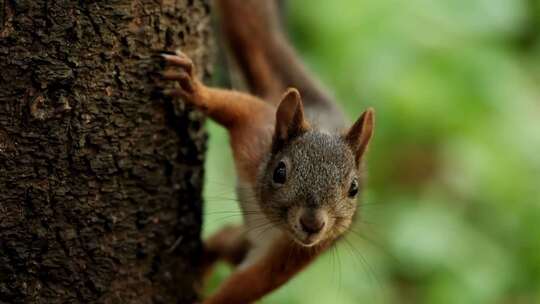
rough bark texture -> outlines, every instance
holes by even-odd
[[[112,0],[108,1],[40,0],[0,0],[0,303],[192,303],[196,298],[193,283],[198,277],[198,259],[202,249],[200,239],[202,166],[206,135],[201,129],[201,116],[173,104],[155,92],[159,81],[160,60],[157,51],[181,48],[195,59],[201,73],[208,74],[209,6],[204,0]]]

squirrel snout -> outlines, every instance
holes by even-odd
[[[306,212],[300,217],[299,221],[303,231],[308,234],[316,234],[320,232],[324,227],[326,223],[325,215],[321,212]]]

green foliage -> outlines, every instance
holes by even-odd
[[[263,303],[475,303],[540,303],[540,85],[540,2],[533,0],[346,0],[324,1],[290,0],[288,21],[292,39],[309,65],[335,93],[354,120],[366,106],[374,106],[377,112],[376,134],[369,153],[369,184],[361,202],[361,220],[347,238],[289,284],[266,299]],[[234,199],[234,174],[225,132],[212,124],[207,171],[205,233],[209,234],[227,222],[241,221]],[[223,267],[215,281],[225,276],[227,271]]]

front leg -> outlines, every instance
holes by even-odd
[[[241,128],[246,125],[254,118],[265,120],[273,116],[273,109],[263,101],[256,97],[251,95],[235,91],[212,88],[206,86],[197,78],[194,65],[192,61],[188,56],[178,50],[175,55],[163,54],[164,59],[168,62],[170,67],[162,74],[165,79],[176,81],[179,86],[172,90],[167,90],[165,93],[174,97],[181,97],[185,102],[193,105],[205,113],[218,123],[228,128]]]
[[[251,246],[249,241],[246,238],[245,230],[243,226],[226,226],[208,238],[205,242],[205,249],[203,267],[203,273],[207,276],[209,275],[214,264],[219,260],[224,260],[232,265],[236,266],[242,262]]]
[[[218,291],[203,301],[203,304],[248,304],[260,298],[279,286],[271,281],[270,271],[262,263],[245,268],[236,269],[219,288]]]
[[[322,248],[302,248],[288,240],[279,239],[269,247],[271,251],[266,253],[258,259],[247,264],[241,264],[218,289],[215,293],[203,301],[203,304],[244,304],[251,303],[265,296],[285,283],[294,275],[306,266],[324,249]]]
[[[191,60],[183,53],[177,51],[177,55],[162,55],[169,64],[169,69],[164,72],[164,78],[178,82],[178,87],[167,92],[172,96],[181,97],[183,101],[196,107],[218,123],[228,129],[238,174],[241,179],[255,180],[257,172],[258,164],[262,161],[262,157],[267,151],[271,141],[275,117],[275,108],[257,97],[247,94],[234,91],[207,87],[196,77],[195,68]]]

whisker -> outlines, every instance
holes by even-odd
[[[229,216],[225,216],[215,219],[215,222],[222,222],[228,219],[230,219],[241,215],[227,215]]]
[[[264,223],[255,227],[248,229],[245,232],[245,234],[252,233],[256,233],[257,231],[258,230],[262,230],[257,233],[255,237],[258,239],[259,237],[263,235],[265,231],[274,227],[274,223],[269,222],[265,222],[267,223]]]
[[[243,214],[264,214],[260,211],[256,210],[249,211],[251,210],[241,211],[243,210],[221,210],[217,211],[214,211],[204,212],[205,215],[220,214],[229,214],[233,213],[242,215]]]
[[[348,239],[344,238],[343,239],[348,245],[355,254],[353,254],[353,257],[357,257],[363,266],[365,272],[366,271],[373,283],[375,281],[378,286],[380,291],[382,291],[382,284],[378,277],[371,266],[367,261],[363,254],[348,240]]]
[[[374,248],[381,251],[383,254],[390,258],[395,262],[399,264],[401,263],[398,257],[393,254],[382,244],[362,233],[358,231],[353,229],[349,229],[350,233],[351,232],[362,241],[366,242]]]
[[[341,271],[342,267],[341,256],[340,258],[339,252],[336,246],[334,246],[334,250],[335,250],[338,263],[338,284],[337,297],[340,294],[342,286],[342,275]]]

